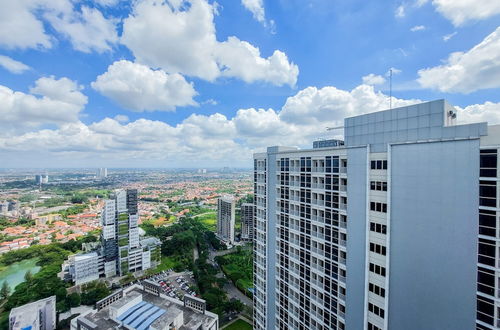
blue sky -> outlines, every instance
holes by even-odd
[[[69,167],[92,166],[125,167],[175,167],[250,166],[251,154],[269,145],[284,144],[305,147],[315,138],[327,136],[324,129],[327,125],[340,125],[344,117],[385,109],[389,106],[387,72],[393,67],[393,102],[395,106],[442,98],[459,107],[462,122],[483,121],[500,124],[500,3],[493,0],[465,0],[454,2],[438,0],[380,1],[279,0],[171,1],[138,0],[133,2],[116,0],[75,1],[66,0],[4,0],[4,9],[0,14],[0,114],[4,119],[0,126],[0,167]]]

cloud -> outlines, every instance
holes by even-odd
[[[483,41],[466,52],[457,52],[450,55],[443,65],[430,68],[423,69],[418,72],[419,76],[418,81],[422,87],[437,89],[443,92],[451,92],[470,93],[481,89],[496,88],[500,88],[500,81],[498,78],[500,75],[500,26],[495,31],[486,37]]]
[[[452,38],[458,33],[456,32],[454,32],[443,36],[443,41],[447,42],[448,41]]]
[[[413,27],[409,30],[412,32],[422,31],[426,29],[426,27],[422,25],[418,25]]]
[[[487,19],[496,15],[500,14],[500,1],[492,0],[432,0],[432,4],[435,6],[437,11],[452,22],[456,26],[462,25],[469,21],[474,21]],[[422,5],[428,2],[428,0],[419,0],[418,5]]]
[[[115,5],[119,3],[121,1],[119,0],[95,0],[93,1],[100,5],[106,7],[110,7]]]
[[[192,98],[197,94],[192,84],[187,82],[182,75],[176,73],[168,74],[161,70],[153,70],[144,65],[124,60],[120,60],[115,62],[109,66],[107,72],[97,77],[96,81],[91,83],[91,87],[125,108],[134,111],[151,111],[155,110],[166,111],[173,111],[177,107],[181,106],[198,105]]]
[[[487,124],[500,124],[500,103],[495,103],[486,101],[488,102],[481,104],[468,105],[464,108],[456,107],[459,111],[457,118],[459,123],[489,122]]]
[[[239,109],[232,118],[218,113],[209,115],[193,114],[174,126],[162,121],[142,119],[129,122],[123,118],[105,118],[87,125],[79,121],[66,122],[53,129],[45,129],[19,134],[5,134],[0,132],[0,155],[9,161],[8,166],[13,166],[17,158],[29,161],[31,156],[40,166],[83,166],[81,164],[115,166],[132,166],[191,167],[202,162],[206,166],[219,166],[226,165],[251,167],[251,153],[264,150],[269,145],[282,145],[310,147],[313,140],[319,137],[329,137],[331,133],[326,132],[326,127],[342,125],[343,118],[386,109],[389,104],[388,96],[367,85],[360,85],[351,90],[344,90],[329,86],[321,88],[308,87],[289,97],[280,109]],[[473,105],[459,109],[458,119],[462,122],[490,121],[500,123],[500,103],[485,102],[485,104]],[[392,102],[396,107],[422,102],[416,99],[399,99],[393,97]]]
[[[146,0],[141,2],[137,2],[130,16],[124,20],[121,42],[131,50],[137,61],[155,68],[161,68],[167,72],[175,72],[209,81],[213,81],[222,76],[237,78],[249,82],[261,81],[280,86],[286,84],[294,87],[299,71],[297,65],[290,62],[284,52],[277,50],[270,56],[266,58],[261,57],[260,50],[256,47],[233,36],[222,42],[217,41],[214,20],[216,9],[215,4],[211,5],[206,0],[176,1],[161,2],[152,0]],[[236,61],[239,56],[243,57],[241,62]]]
[[[254,19],[255,19],[259,22],[265,24],[265,12],[263,4],[263,0],[241,0],[242,5],[253,14]]]
[[[1,66],[12,73],[16,74],[20,74],[30,69],[30,67],[23,63],[15,60],[7,56],[1,55],[0,56],[0,66]]]
[[[224,76],[239,78],[248,83],[252,83],[258,81],[264,81],[279,86],[286,85],[295,86],[299,70],[297,66],[289,62],[286,54],[276,49],[271,56],[265,59],[261,57],[259,49],[247,42],[242,41],[235,37],[229,37],[228,40],[219,44],[216,51],[217,57],[222,65],[220,73]]]
[[[129,120],[128,116],[119,114],[120,115],[116,115],[113,119],[116,121],[121,123],[128,122]]]
[[[36,127],[48,124],[54,124],[59,125],[70,122],[76,122],[81,111],[87,103],[87,97],[81,93],[81,88],[76,82],[64,77],[59,79],[52,77],[44,77],[39,79],[35,82],[35,86],[30,89],[30,94],[14,91],[9,88],[4,86],[0,86],[0,115],[2,119],[0,122],[0,126],[3,126],[3,133],[10,133],[17,130]]]
[[[47,19],[58,32],[69,39],[75,50],[89,53],[93,51],[100,53],[111,50],[113,45],[118,41],[118,37],[116,29],[117,20],[113,19],[106,19],[98,9],[81,6],[81,12],[72,11],[64,13],[49,12],[45,16]]]
[[[34,48],[49,48],[53,45],[50,36],[46,33],[42,22],[33,13],[40,5],[35,1],[2,1],[2,10],[0,10],[0,46],[10,49],[19,48],[19,49]]]
[[[376,75],[372,73],[370,74],[362,77],[362,79],[363,83],[367,85],[379,85],[384,83],[385,82],[385,78],[379,75]]]
[[[99,52],[108,51],[118,39],[116,29],[117,19],[106,19],[98,9],[82,6],[78,9],[70,0],[24,0],[20,1],[3,1],[0,13],[0,46],[10,49],[45,48],[51,48],[56,38],[48,34],[44,25],[50,26],[60,35],[68,39],[76,50],[87,52],[95,51]]]
[[[406,13],[405,15],[405,8],[404,4],[401,4],[401,5],[397,7],[395,11],[395,15],[397,18],[401,18],[405,17]]]

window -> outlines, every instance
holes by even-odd
[[[480,200],[479,202],[480,206],[495,207],[496,207],[496,181],[491,181],[481,180],[480,182],[480,186],[479,190]]]
[[[383,234],[387,234],[387,226],[382,224],[371,222],[370,223],[370,231],[371,231]]]
[[[372,160],[371,163],[371,169],[374,170],[387,170],[387,160]]]
[[[369,266],[370,272],[372,272],[381,276],[385,277],[386,275],[386,271],[385,267],[380,266],[372,263],[370,263]]]
[[[370,210],[373,211],[387,213],[387,205],[386,203],[376,202],[371,202],[370,205]]]
[[[479,212],[479,234],[487,236],[496,237],[496,212],[494,211],[484,210],[480,209]]]
[[[495,149],[486,149],[480,151],[480,176],[483,177],[496,177],[497,175],[497,150]]]
[[[375,314],[376,315],[381,316],[379,317],[384,318],[385,314],[385,310],[371,303],[369,303],[368,307],[369,311]]]
[[[369,291],[378,295],[382,297],[385,297],[385,289],[378,286],[372,283],[369,283]]]
[[[376,191],[387,191],[387,182],[375,181],[371,181],[370,185],[370,189]]]
[[[378,244],[372,243],[370,243],[370,251],[375,253],[380,254],[385,256],[386,254],[386,247]]]
[[[368,325],[367,329],[370,330],[382,330],[382,329],[374,325],[369,322],[368,321]]]

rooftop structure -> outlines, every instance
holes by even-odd
[[[155,282],[145,281],[142,285],[136,284],[126,289],[116,292],[100,301],[96,304],[97,308],[72,320],[71,330],[90,329],[113,329],[162,330],[173,329],[186,330],[191,329],[218,330],[218,316],[205,310],[205,301],[194,297],[186,296],[184,302],[169,297],[161,293],[161,289]]]
[[[14,308],[10,311],[9,320],[9,330],[51,330],[56,328],[56,296],[52,296],[18,307]]]

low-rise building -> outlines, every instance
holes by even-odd
[[[186,295],[183,301],[171,298],[161,293],[162,291],[158,284],[145,280],[141,285],[137,284],[114,293],[96,303],[96,308],[81,315],[71,321],[71,330],[120,329],[139,329],[162,330],[173,329],[218,330],[218,315],[206,310],[206,304],[204,300]]]
[[[10,311],[9,320],[9,330],[22,330],[26,329],[41,330],[51,330],[56,328],[56,296],[52,296],[47,298],[43,299],[14,308]]]

